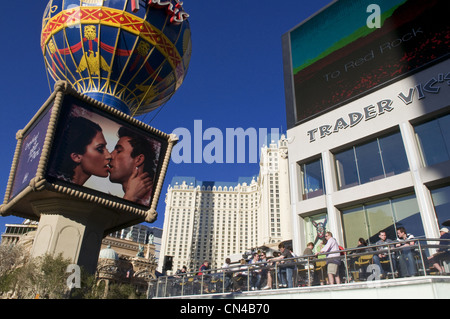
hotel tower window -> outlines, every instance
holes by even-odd
[[[325,190],[323,176],[323,172],[322,161],[323,160],[319,159],[306,163],[300,165],[301,172],[302,188],[302,195],[303,199],[307,199],[311,198],[325,194]]]
[[[386,231],[387,237],[392,240],[396,240],[396,229],[401,226],[405,227],[406,231],[416,237],[420,237],[424,236],[424,231],[418,206],[415,194],[406,196],[390,198],[386,200],[362,204],[352,208],[342,210],[342,217],[345,239],[345,247],[357,247],[359,238],[367,239],[370,244],[374,244],[379,240],[378,235],[380,230]]]
[[[450,160],[450,115],[446,115],[437,119],[415,126],[416,137],[422,154],[422,158],[424,166],[429,166],[449,160]]]
[[[402,173],[410,169],[409,167],[401,136],[399,132],[376,139],[369,142],[352,147],[335,155],[336,165],[339,187],[339,189],[343,189],[373,181]]]

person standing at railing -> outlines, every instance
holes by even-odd
[[[306,248],[304,249],[302,257],[305,258],[303,263],[298,266],[299,271],[300,269],[299,280],[299,285],[302,284],[306,284],[307,286],[311,286],[312,282],[313,281],[311,277],[312,277],[314,268],[314,263],[312,262],[308,262],[313,259],[312,255],[314,255],[313,248],[314,250],[314,244],[313,242],[309,242],[306,246]],[[306,259],[305,256],[309,256]]]
[[[255,290],[260,289],[261,277],[261,265],[257,265],[260,263],[259,255],[258,253],[254,253],[252,258],[249,262],[250,268],[251,266],[250,276],[249,281],[250,279],[250,284],[251,290]]]
[[[367,265],[357,266],[356,267],[358,260],[359,262],[362,255],[362,254],[366,253],[370,253],[372,250],[369,248],[367,248],[367,243],[365,239],[363,238],[359,238],[358,241],[358,245],[357,245],[355,250],[350,251],[347,253],[349,257],[347,264],[348,264],[349,269],[351,268],[355,270],[352,273],[357,277],[353,278],[356,280],[365,279],[367,276]],[[357,256],[352,256],[352,255],[356,255]]]
[[[294,265],[292,260],[286,260],[293,257],[290,251],[286,249],[283,243],[281,243],[277,246],[280,250],[280,255],[277,257],[271,259],[271,261],[277,261],[278,263],[277,267],[278,271],[278,276],[280,283],[281,287],[285,287],[292,288],[293,286],[293,275]]]
[[[245,259],[241,259],[240,261],[240,265],[237,271],[232,279],[233,286],[233,290],[236,292],[240,292],[242,288],[246,286],[247,285],[248,265]]]
[[[441,246],[437,251],[436,253],[429,257],[428,256],[428,261],[431,266],[431,267],[435,268],[439,271],[440,275],[444,274],[444,270],[440,263],[443,259],[449,258],[450,254],[449,249],[450,241],[450,236],[449,229],[444,227],[440,229],[440,239],[445,239],[440,241],[439,245]]]
[[[230,270],[231,259],[230,258],[226,258],[224,263],[222,266],[223,277],[224,283],[224,287],[225,291],[228,291],[231,287],[232,282],[231,281],[233,274]]]
[[[323,253],[333,252],[328,254],[327,255],[327,269],[329,284],[334,284],[336,281],[336,284],[340,284],[341,282],[339,274],[339,266],[341,262],[339,258],[340,255],[339,246],[336,239],[333,237],[331,232],[326,232],[325,237],[327,241],[326,245],[315,255]]]
[[[389,257],[388,252],[384,252],[382,253],[373,255],[373,262],[380,267],[380,272],[383,277],[387,274],[386,273],[381,264],[381,261],[388,261],[392,262],[392,268],[395,273],[396,269],[396,263],[395,254],[391,252],[391,260]],[[379,238],[381,239],[376,242],[376,245],[384,245],[382,246],[377,247],[377,250],[388,250],[389,246],[389,244],[393,244],[395,242],[392,240],[387,238],[387,235],[385,231],[379,231]]]
[[[187,270],[186,266],[181,267],[183,268],[177,270],[174,276],[175,280],[175,294],[173,295],[179,295],[181,292],[181,288],[185,283],[186,282]]]
[[[268,269],[267,257],[265,252],[262,252],[260,258],[261,262],[263,267],[261,275],[261,279],[262,283],[266,278],[266,285],[262,288],[263,290],[272,289],[272,277],[270,269]]]
[[[199,269],[198,276],[202,276],[203,278],[202,277],[203,288],[205,293],[209,293],[209,289],[208,289],[210,278],[210,276],[208,275],[204,275],[209,272],[208,271],[210,268],[209,262],[208,260],[204,260],[203,264],[201,265]]]
[[[310,242],[306,245],[306,247],[303,252],[304,257],[305,256],[309,256],[314,254],[313,251],[314,247],[314,243]]]
[[[398,227],[397,230],[398,244],[397,242],[396,247],[401,247],[399,258],[400,270],[402,277],[408,277],[415,276],[417,273],[415,262],[413,254],[413,247],[415,242],[411,240],[415,238],[413,235],[407,233],[405,227]]]
[[[295,260],[293,260],[294,265],[293,272],[293,280],[294,286],[297,286],[298,282],[298,269],[297,264],[299,255],[298,257],[298,255],[294,253],[293,248],[290,246],[288,246],[287,249],[291,254],[292,258],[295,258]]]

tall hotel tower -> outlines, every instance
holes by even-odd
[[[172,270],[166,273],[173,273],[184,265],[191,271],[196,271],[205,260],[209,260],[212,268],[220,268],[226,257],[235,254],[241,254],[253,248],[292,239],[290,208],[288,163],[287,152],[287,140],[283,135],[278,143],[273,142],[268,146],[261,148],[260,171],[258,176],[243,178],[239,178],[237,182],[198,181],[193,177],[173,177],[166,196],[166,205],[159,270],[163,269],[164,255],[172,259]]]

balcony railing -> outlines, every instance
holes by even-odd
[[[328,264],[333,263],[338,264],[338,270],[339,284],[343,285],[354,282],[358,282],[382,280],[390,280],[398,278],[417,276],[432,276],[437,275],[450,276],[450,240],[440,239],[414,239],[409,241],[347,249],[339,251],[339,257],[327,257],[335,251],[319,255],[309,255],[276,261],[267,260],[255,264],[233,265],[229,268],[222,269],[212,269],[199,275],[195,273],[187,273],[179,275],[166,276],[150,281],[148,289],[148,298],[161,298],[194,295],[239,293],[247,291],[305,287],[325,285],[330,284],[327,270]]]

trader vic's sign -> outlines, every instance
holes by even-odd
[[[360,123],[363,119],[366,121],[375,118],[380,115],[391,112],[394,108],[394,101],[390,99],[383,99],[361,109],[361,110],[349,113],[345,116],[338,118],[333,124],[325,124],[307,131],[309,142],[315,142],[317,137],[324,138],[332,134],[337,133],[341,130],[353,127]],[[446,74],[441,73],[431,79],[424,84],[418,84],[414,87],[410,87],[406,92],[399,92],[397,98],[405,105],[412,103],[415,98],[418,100],[424,99],[429,94],[437,94],[440,92],[440,88],[444,85],[450,86],[450,72]]]

